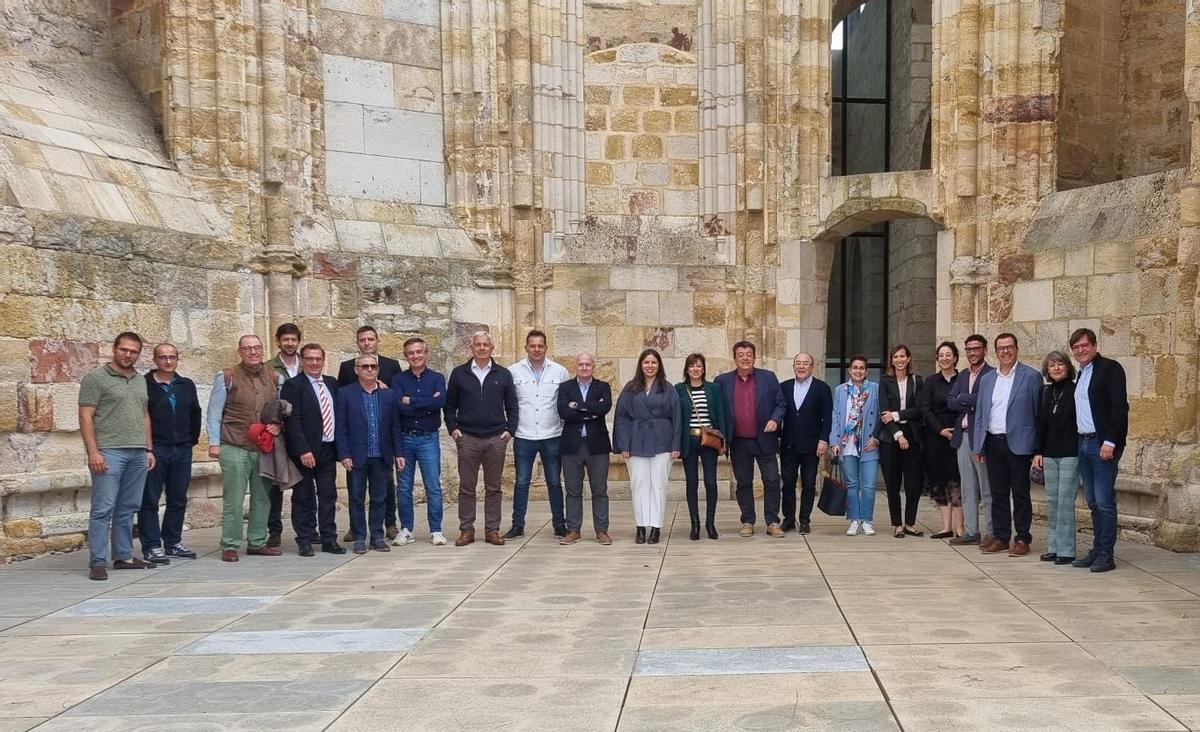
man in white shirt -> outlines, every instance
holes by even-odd
[[[503,538],[512,539],[523,535],[534,460],[539,455],[547,487],[555,536],[562,537],[567,534],[561,478],[560,439],[563,429],[563,422],[557,411],[557,394],[559,385],[571,378],[568,371],[561,365],[547,358],[547,339],[543,331],[531,330],[526,337],[525,349],[527,357],[509,367],[517,394],[519,418],[514,443],[516,477],[512,509],[512,525]]]
[[[993,540],[980,545],[981,552],[990,553],[1008,552],[1009,556],[1022,557],[1030,554],[1032,511],[1029,473],[1036,442],[1036,420],[1040,402],[1042,379],[1038,371],[1018,361],[1019,350],[1016,335],[1004,333],[996,337],[994,344],[999,366],[981,377],[971,444],[977,461],[985,461],[992,495]]]

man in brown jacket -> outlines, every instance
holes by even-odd
[[[267,519],[270,503],[266,486],[259,475],[259,451],[247,433],[251,424],[258,421],[264,405],[278,396],[279,379],[274,371],[264,367],[264,352],[261,340],[256,335],[244,335],[238,340],[239,363],[216,374],[208,406],[207,421],[209,442],[208,455],[219,460],[223,476],[222,561],[236,562],[243,537],[242,519],[244,497],[249,489],[250,503],[247,555],[279,556],[282,552],[278,548],[267,546]],[[272,425],[267,428],[273,435],[279,432],[279,425]]]

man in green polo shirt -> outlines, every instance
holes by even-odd
[[[154,467],[154,459],[146,382],[134,368],[143,346],[140,336],[132,332],[123,332],[115,338],[112,349],[112,361],[91,371],[81,382],[79,397],[79,421],[92,479],[91,504],[88,533],[89,551],[89,579],[106,580],[109,555],[110,527],[114,569],[143,569],[155,566],[134,555],[132,536],[133,517],[140,505],[148,471]]]

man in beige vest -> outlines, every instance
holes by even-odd
[[[267,545],[267,520],[270,504],[266,486],[259,475],[259,451],[247,434],[250,425],[257,421],[264,405],[278,396],[279,379],[274,371],[264,367],[264,352],[261,340],[256,335],[244,335],[238,340],[239,363],[216,374],[208,406],[207,423],[209,442],[208,455],[219,460],[223,476],[223,515],[221,544],[223,561],[236,562],[243,537],[242,519],[244,498],[248,488],[250,496],[249,524],[247,532],[247,555],[279,556],[282,550]],[[266,429],[274,435],[279,433],[279,425],[271,425]]]

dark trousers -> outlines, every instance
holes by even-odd
[[[762,452],[757,439],[749,438],[733,438],[730,447],[730,458],[736,484],[736,496],[741,514],[741,523],[755,524],[756,518],[753,490],[754,464],[757,463],[763,485],[764,499],[764,521],[767,525],[778,523],[781,494],[780,474],[776,454]]]
[[[365,465],[355,465],[353,470],[349,471],[350,491],[350,515],[351,529],[355,541],[365,541],[367,536],[368,520],[366,513],[366,503],[369,496],[369,536],[371,541],[384,541],[384,523],[385,501],[388,490],[388,477],[393,471],[393,466],[388,464],[383,458],[368,458]]]
[[[460,531],[473,532],[477,515],[476,490],[481,466],[484,476],[484,524],[485,532],[498,531],[501,525],[502,495],[501,479],[508,443],[498,435],[487,437],[478,437],[464,433],[457,443],[457,461],[460,482],[458,511],[460,522]]]
[[[1094,435],[1085,437],[1081,436],[1078,442],[1078,464],[1080,476],[1084,487],[1084,497],[1092,515],[1094,537],[1092,551],[1100,558],[1113,558],[1118,527],[1115,482],[1123,449],[1117,447],[1112,460],[1100,460],[1099,451],[1103,443]]]
[[[924,481],[922,456],[919,448],[911,436],[909,440],[909,449],[903,450],[895,442],[881,442],[880,447],[880,461],[887,493],[891,526],[913,526],[916,521],[919,501],[922,494]],[[903,522],[901,518],[901,489],[903,485],[904,495]]]
[[[337,491],[335,486],[337,458],[334,442],[324,443],[314,452],[315,466],[310,468],[299,465],[303,479],[292,488],[291,521],[297,543],[315,543],[319,541],[324,544],[337,542],[337,530],[335,518]]]
[[[587,473],[591,495],[593,529],[597,532],[607,532],[609,524],[609,503],[607,491],[607,481],[610,457],[608,453],[591,454],[584,445],[576,453],[561,455],[563,481],[565,489],[565,526],[568,531],[581,532],[583,516],[583,480],[585,468]]]
[[[698,491],[699,485],[699,469],[702,469],[705,489],[706,509],[706,522],[712,524],[715,520],[717,496],[717,451],[712,448],[700,446],[700,437],[696,435],[689,435],[689,450],[682,460],[685,475],[686,497],[689,514],[692,521],[699,521]]]
[[[268,494],[270,505],[267,522],[268,534],[276,536],[282,534],[283,527],[282,520],[283,490],[276,484],[264,481],[268,486]]]
[[[993,535],[1001,541],[1008,542],[1011,538],[1029,543],[1032,539],[1031,533],[1032,511],[1029,477],[1032,455],[1017,455],[1012,452],[1004,435],[989,434],[985,438],[984,453],[992,499]]]
[[[815,498],[816,482],[820,459],[815,453],[797,453],[786,449],[780,454],[782,478],[782,511],[784,521],[799,519],[800,523],[810,523]],[[799,511],[797,515],[796,494],[797,478],[801,484]]]
[[[181,542],[192,466],[192,445],[162,446],[155,444],[154,449],[156,466],[147,476],[137,520],[141,547],[144,553],[154,548],[172,547]],[[158,507],[165,488],[166,508],[160,527]]]

